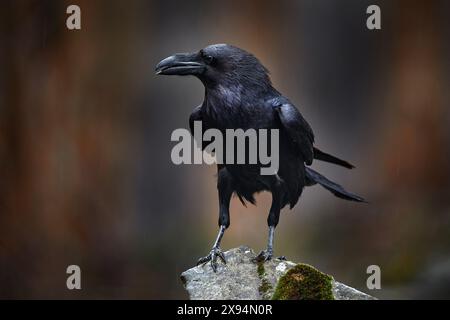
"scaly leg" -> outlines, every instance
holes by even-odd
[[[224,234],[225,230],[229,227],[230,223],[229,210],[229,205],[233,191],[232,184],[232,178],[228,172],[226,168],[219,168],[218,177],[219,206],[219,225],[220,229],[215,242],[210,253],[206,256],[199,259],[197,265],[207,263],[205,262],[211,261],[211,266],[214,272],[218,271],[217,270],[217,257],[219,257],[222,262],[226,265],[226,260],[224,255],[220,248],[220,243]]]
[[[215,242],[210,252],[207,256],[203,257],[198,260],[197,265],[203,264],[209,261],[211,261],[211,266],[214,272],[218,271],[217,270],[217,257],[219,257],[220,258],[222,262],[226,264],[225,256],[224,255],[220,248],[220,243],[225,231],[226,227],[222,225],[220,229]]]
[[[269,230],[267,249],[260,252],[254,259],[255,261],[260,262],[271,260],[273,256],[273,249],[274,235],[275,229],[278,223],[281,209],[281,190],[280,186],[278,182],[276,182],[274,187],[272,190],[272,203],[267,221],[268,222]]]

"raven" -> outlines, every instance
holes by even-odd
[[[315,159],[332,163],[351,169],[353,165],[314,147],[314,135],[312,129],[294,105],[273,87],[267,70],[255,56],[237,47],[226,44],[215,44],[192,53],[179,53],[166,58],[156,65],[156,75],[193,75],[201,81],[206,89],[203,103],[192,111],[189,121],[191,132],[193,132],[194,121],[202,121],[203,129],[214,128],[223,132],[227,129],[279,129],[279,171],[272,175],[261,175],[254,165],[242,164],[218,164],[217,182],[219,202],[219,232],[211,251],[207,256],[199,259],[198,265],[210,261],[212,268],[216,271],[218,258],[225,264],[225,257],[220,248],[220,243],[225,231],[230,225],[229,207],[231,196],[235,193],[245,206],[245,201],[255,204],[254,194],[263,191],[269,191],[272,195],[272,202],[267,221],[269,228],[267,249],[260,252],[254,260],[267,261],[273,257],[273,247],[274,231],[279,221],[280,210],[288,204],[291,209],[296,205],[304,187],[319,184],[339,198],[360,202],[366,202],[363,198],[347,191],[339,185],[329,180],[322,175],[308,167]]]

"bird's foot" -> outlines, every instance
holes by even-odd
[[[216,272],[217,270],[217,258],[221,258],[219,259],[225,264],[226,264],[226,260],[224,254],[219,247],[214,247],[208,255],[199,259],[197,263],[197,266],[201,264],[204,264],[210,261],[213,271]]]
[[[273,250],[271,249],[261,251],[255,258],[253,258],[254,263],[255,262],[265,262],[271,260],[273,256]]]

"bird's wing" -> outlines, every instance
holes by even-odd
[[[194,122],[197,121],[203,121],[201,111],[202,105],[199,105],[193,110],[189,118],[189,125],[191,134],[194,135]]]
[[[198,105],[192,112],[189,118],[189,125],[191,134],[195,139],[194,130],[194,122],[197,121],[201,121],[202,123],[202,128],[201,137],[203,137],[204,132],[210,128],[210,125],[203,119],[202,114],[202,109],[203,105]],[[210,141],[204,141],[202,140],[197,142],[199,146],[201,144],[203,150],[212,142]]]
[[[284,129],[288,137],[290,137],[294,149],[302,155],[305,163],[308,165],[312,164],[314,153],[313,149],[314,137],[313,131],[307,122],[302,116],[295,106],[290,103],[287,102],[276,105],[275,109],[280,121],[282,129]]]

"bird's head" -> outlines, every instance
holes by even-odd
[[[258,88],[271,87],[271,83],[269,78],[267,69],[262,65],[256,57],[246,51],[231,45],[225,44],[218,44],[208,46],[196,52],[190,53],[178,53],[166,58],[159,62],[155,70],[158,75],[193,75],[200,79],[207,88],[213,88],[219,85],[223,87],[232,86],[237,86]]]

